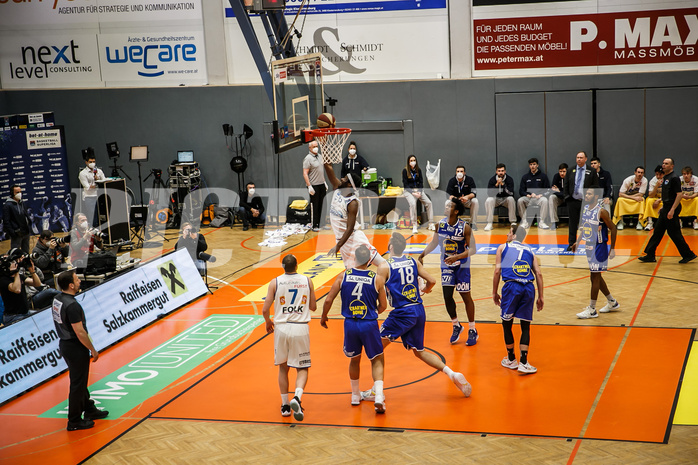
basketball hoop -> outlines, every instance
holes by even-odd
[[[329,164],[341,163],[342,159],[342,150],[352,130],[348,128],[325,128],[323,129],[317,129],[309,131],[318,143],[321,149],[324,163],[331,163]]]

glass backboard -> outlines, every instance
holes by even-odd
[[[301,130],[316,129],[317,118],[323,111],[324,95],[322,81],[322,70],[321,55],[317,53],[271,62],[271,68],[274,91],[274,112],[278,127],[275,139],[278,143],[277,152],[282,152],[301,144]]]

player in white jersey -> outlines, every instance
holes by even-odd
[[[325,163],[325,170],[329,180],[335,190],[332,194],[332,199],[330,207],[330,223],[338,243],[327,254],[335,256],[338,250],[341,254],[345,268],[349,269],[357,267],[354,254],[359,245],[364,245],[372,252],[368,265],[374,264],[379,267],[385,265],[386,261],[370,243],[362,230],[355,230],[357,214],[359,207],[359,201],[355,193],[356,187],[360,182],[359,176],[354,173],[348,173],[346,177],[338,179],[331,164]]]
[[[274,333],[275,364],[279,367],[278,381],[282,400],[281,416],[290,416],[293,409],[295,420],[303,421],[304,416],[301,399],[308,377],[308,370],[311,364],[308,322],[311,320],[310,311],[316,311],[316,298],[312,281],[307,276],[297,273],[297,259],[290,254],[283,257],[282,262],[285,273],[270,282],[262,313],[266,323],[267,333]],[[293,399],[289,402],[288,395],[289,381],[288,377],[289,367],[297,368],[296,387]],[[270,317],[270,309],[274,303],[274,321]]]

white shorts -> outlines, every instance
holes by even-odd
[[[275,325],[274,332],[274,346],[275,354],[274,361],[275,365],[280,365],[286,362],[289,367],[298,368],[308,368],[311,366],[310,353],[309,328],[307,323],[298,324],[290,323]]]
[[[363,231],[359,230],[355,230],[340,250],[340,253],[344,264],[347,269],[356,267],[357,265],[355,255],[356,249],[361,245],[366,245],[371,252],[371,257],[369,264],[374,260],[377,255],[379,255],[377,249],[371,245]]]

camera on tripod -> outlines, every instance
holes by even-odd
[[[154,178],[157,179],[161,179],[162,177],[162,169],[151,169],[151,174],[153,174]]]

